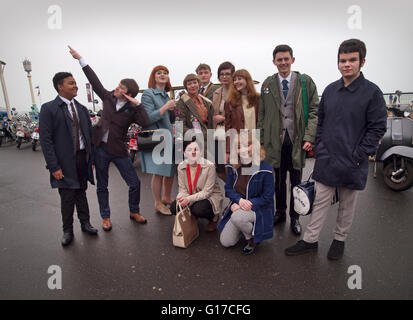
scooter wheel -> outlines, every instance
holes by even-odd
[[[406,170],[406,171],[402,176],[392,177],[393,167],[393,162],[389,162],[384,168],[383,173],[384,177],[384,181],[389,188],[395,191],[404,191],[410,188],[413,184],[413,164],[409,161],[405,160]]]
[[[19,150],[22,142],[22,139],[20,138],[19,137],[16,141],[16,146]]]
[[[32,150],[35,151],[36,151],[37,145],[37,141],[33,141],[32,144]]]

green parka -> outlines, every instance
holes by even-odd
[[[283,125],[281,109],[281,98],[279,77],[278,79],[278,73],[267,78],[262,85],[260,99],[258,115],[257,129],[260,129],[261,144],[263,144],[266,152],[266,161],[274,168],[279,168],[281,160],[281,151],[283,131]],[[302,89],[300,80],[301,74],[297,72],[297,80],[294,100],[295,108],[295,136],[291,138],[293,144],[292,159],[294,169],[299,170],[305,166],[305,157],[306,153],[302,148],[305,141],[310,142],[314,144],[315,140],[318,119],[317,116],[319,100],[316,86],[312,79],[308,75],[304,75],[306,82],[308,106],[308,122],[306,127],[302,94]]]

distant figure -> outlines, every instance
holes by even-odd
[[[401,99],[400,99],[402,92],[400,90],[396,90],[395,93],[396,97],[395,98],[396,103],[398,98],[399,104],[401,103]]]
[[[390,94],[389,99],[389,103],[392,104],[393,104],[393,96],[394,95]]]

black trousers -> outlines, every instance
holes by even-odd
[[[203,218],[212,221],[214,217],[214,214],[212,206],[209,200],[205,199],[194,203],[190,206],[191,214],[198,218]],[[170,205],[170,210],[173,215],[176,215],[176,200]]]
[[[280,214],[286,211],[287,207],[287,187],[286,189],[287,172],[291,173],[290,174],[290,183],[291,187],[290,194],[290,208],[289,212],[291,219],[299,219],[299,215],[295,212],[292,194],[292,191],[295,186],[301,183],[302,175],[302,170],[297,170],[293,168],[292,155],[293,146],[287,131],[282,145],[281,154],[281,159],[280,168],[275,168],[275,184],[276,206],[276,213]]]
[[[63,226],[63,232],[73,232],[73,217],[75,206],[77,213],[81,225],[90,221],[89,208],[86,195],[87,184],[88,170],[86,159],[86,150],[82,150],[77,152],[76,157],[76,164],[78,179],[80,185],[80,189],[59,188],[59,193],[61,200],[61,210]]]

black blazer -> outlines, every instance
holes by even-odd
[[[77,176],[75,148],[72,135],[72,121],[65,102],[57,96],[55,100],[46,103],[42,105],[39,117],[39,126],[40,142],[46,162],[46,167],[50,172],[50,181],[52,188],[65,188],[76,189],[80,188]],[[94,161],[91,140],[92,127],[89,113],[86,107],[75,100],[75,106],[77,110],[80,126],[84,139],[87,154],[88,168],[88,179],[90,183],[94,184],[92,165]],[[51,173],[61,169],[65,177],[61,180],[56,180]]]

